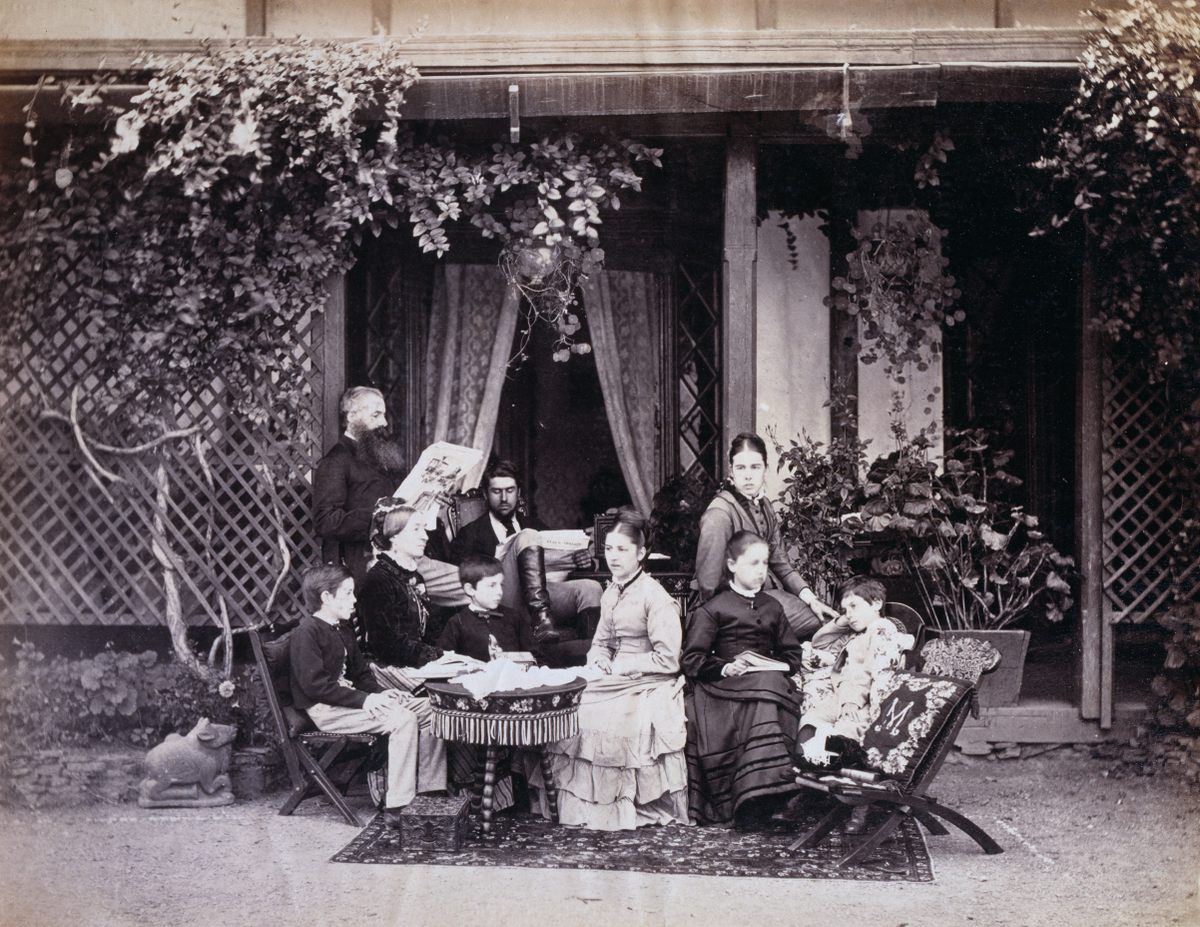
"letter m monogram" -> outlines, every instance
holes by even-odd
[[[883,727],[890,736],[899,737],[901,727],[913,708],[913,702],[905,702],[902,708],[899,702],[892,702],[888,707],[885,716],[881,719]]]

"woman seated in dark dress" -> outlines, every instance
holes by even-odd
[[[799,711],[799,694],[790,676],[801,668],[802,649],[777,600],[762,591],[768,571],[769,550],[767,542],[753,532],[741,531],[733,535],[726,548],[727,587],[689,615],[681,665],[692,686],[686,702],[688,729],[687,753],[690,818],[697,823],[750,823],[751,818],[771,808],[771,803],[758,800],[796,790],[790,771]],[[763,669],[758,657],[785,663],[787,669]]]
[[[371,541],[376,557],[357,594],[357,610],[365,632],[367,649],[379,663],[399,667],[419,667],[442,656],[442,650],[426,642],[429,607],[423,579],[417,571],[417,561],[425,551],[428,519],[410,506],[389,501],[378,505],[372,519]]]

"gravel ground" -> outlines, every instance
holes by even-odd
[[[932,885],[668,876],[633,873],[345,865],[326,862],[354,833],[326,805],[310,801],[291,819],[276,816],[278,796],[221,809],[145,812],[129,804],[36,812],[0,808],[0,924],[25,927],[61,925],[185,925],[191,927],[258,925],[421,925],[530,923],[621,925],[715,924],[892,927],[971,925],[1087,925],[1200,925],[1200,795],[1194,784],[1172,775],[1135,775],[1132,769],[1064,748],[1027,760],[958,759],[944,768],[934,793],[978,821],[1006,848],[1004,855],[985,857],[961,834],[929,839],[936,879]]]

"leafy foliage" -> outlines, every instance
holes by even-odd
[[[886,532],[900,549],[906,567],[920,589],[928,612],[942,628],[959,629],[1000,629],[1015,622],[1034,609],[1056,622],[1072,604],[1073,562],[1039,531],[1038,519],[1010,501],[1010,491],[1022,481],[1004,469],[1013,453],[992,447],[990,436],[979,428],[947,433],[948,444],[941,470],[928,456],[929,441],[922,435],[872,464],[863,487],[862,528],[869,532]]]
[[[1044,158],[1038,163],[1050,179],[1054,208],[1047,224],[1055,229],[1075,222],[1087,230],[1094,253],[1095,294],[1100,326],[1113,347],[1137,359],[1149,377],[1166,380],[1177,403],[1172,411],[1179,440],[1174,455],[1176,482],[1184,508],[1174,544],[1175,602],[1159,620],[1172,633],[1163,672],[1153,684],[1164,700],[1158,714],[1163,723],[1200,729],[1200,614],[1196,609],[1193,571],[1200,558],[1200,413],[1200,343],[1197,338],[1200,272],[1200,17],[1194,0],[1158,3],[1130,0],[1115,10],[1093,12],[1101,26],[1084,50],[1078,91],[1046,138]]]
[[[806,437],[785,449],[775,442],[788,475],[780,505],[781,531],[791,556],[806,577],[829,596],[852,571],[851,559],[869,549],[879,563],[902,564],[924,599],[925,610],[940,628],[957,629],[999,629],[1038,612],[1057,622],[1072,605],[1073,562],[1039,531],[1038,519],[1011,501],[1011,492],[1021,481],[1004,469],[1013,453],[993,447],[988,433],[977,429],[949,433],[947,450],[940,469],[929,457],[930,440],[923,434],[901,441],[897,450],[876,459],[864,473],[864,445],[836,438],[827,449]]]
[[[1048,134],[1042,166],[1051,176],[1059,205],[1049,221],[1054,228],[1079,220],[1093,236],[1101,285],[1096,287],[1102,326],[1111,338],[1140,340],[1155,355],[1153,369],[1171,371],[1196,360],[1195,308],[1200,298],[1200,108],[1200,16],[1193,1],[1159,4],[1144,0],[1132,0],[1118,10],[1092,13],[1103,25],[1083,52],[1080,84],[1075,97]]]
[[[942,326],[964,320],[965,314],[953,304],[960,294],[946,268],[950,260],[941,254],[941,240],[946,234],[920,212],[905,212],[899,220],[876,224],[869,230],[851,229],[858,245],[847,257],[847,275],[831,280],[832,294],[826,302],[863,321],[861,360],[868,364],[883,359],[887,373],[902,384],[906,366],[913,363],[919,371],[927,370],[931,359],[940,354]]]
[[[178,662],[161,660],[153,650],[137,653],[106,650],[86,659],[48,658],[31,644],[18,642],[15,663],[0,665],[0,742],[33,746],[118,740],[140,745],[152,745],[172,731],[186,733],[200,717],[237,725],[241,743],[266,743],[271,731],[271,720],[253,669],[238,670],[228,681],[201,680]]]
[[[858,510],[862,495],[861,473],[865,465],[865,444],[855,438],[834,437],[827,448],[804,433],[799,440],[793,439],[786,448],[771,434],[779,458],[777,468],[786,474],[779,504],[780,532],[790,558],[823,602],[836,601],[836,590],[853,572],[850,561],[857,525],[846,520]]]
[[[149,87],[125,108],[104,102],[103,88],[70,89],[77,104],[107,114],[112,132],[104,143],[75,141],[40,163],[27,157],[0,238],[0,278],[10,296],[0,315],[9,346],[27,337],[31,315],[88,318],[99,364],[96,373],[109,409],[144,427],[179,398],[221,385],[235,405],[261,421],[269,416],[287,428],[287,412],[300,401],[303,358],[279,335],[323,308],[326,280],[349,267],[359,235],[408,221],[422,249],[441,256],[451,247],[445,226],[465,216],[483,235],[509,243],[542,243],[575,255],[584,274],[603,265],[598,232],[604,210],[619,208],[618,191],[641,189],[635,161],[658,163],[659,151],[628,141],[587,144],[577,135],[543,139],[525,148],[509,144],[462,148],[445,139],[423,140],[401,125],[404,93],[418,77],[394,44],[301,43],[224,49],[155,64]],[[269,411],[255,390],[266,382],[274,388]]]

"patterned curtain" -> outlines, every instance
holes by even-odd
[[[428,442],[442,441],[471,446],[483,451],[485,460],[492,447],[506,370],[518,315],[519,298],[517,292],[506,285],[498,266],[441,264],[436,275],[426,361],[426,417]],[[482,474],[483,463],[474,474],[468,474],[465,488],[476,486]]]
[[[649,514],[659,472],[658,408],[660,403],[660,312],[655,276],[648,273],[606,271],[592,276],[583,285],[584,305],[608,419],[625,480],[635,507],[644,514]]]

